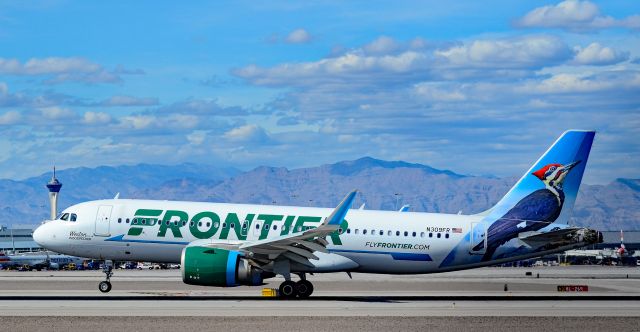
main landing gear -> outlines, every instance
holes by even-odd
[[[108,293],[112,288],[112,286],[110,282],[110,279],[113,274],[112,269],[113,271],[113,264],[109,264],[111,263],[106,261],[103,265],[103,269],[102,269],[106,276],[106,280],[99,283],[98,288],[102,293]]]
[[[286,299],[292,299],[297,297],[302,298],[308,298],[312,294],[314,289],[312,283],[307,280],[304,274],[300,274],[301,281],[295,282],[290,279],[284,281],[279,287],[279,297]]]

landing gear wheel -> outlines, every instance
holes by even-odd
[[[102,293],[106,293],[110,291],[112,287],[110,281],[110,279],[113,274],[113,269],[112,264],[114,264],[110,261],[106,261],[103,265],[103,273],[105,273],[106,279],[106,280],[99,283],[99,287],[98,288]]]
[[[296,297],[297,295],[296,287],[296,283],[290,280],[287,280],[282,283],[279,287],[279,291],[280,297],[287,299],[291,299]]]
[[[110,291],[112,287],[110,282],[108,281],[103,281],[99,283],[99,287],[98,288],[101,292],[106,293]]]
[[[296,290],[298,294],[298,297],[303,298],[308,298],[313,292],[314,288],[312,284],[312,283],[307,280],[301,280],[296,283]]]

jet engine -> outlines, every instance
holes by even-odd
[[[243,256],[240,252],[236,251],[212,247],[192,246],[188,246],[183,249],[181,259],[181,269],[183,282],[187,284],[206,286],[215,286],[228,287],[240,285],[246,285],[253,286],[262,284],[263,280],[266,275],[264,271],[251,265]]]

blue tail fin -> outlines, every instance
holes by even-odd
[[[570,217],[583,175],[592,144],[595,135],[594,131],[569,130],[562,134],[557,140],[533,165],[504,197],[491,209],[487,213],[485,220],[492,221],[508,216],[524,218],[525,214],[531,221],[539,217],[540,221],[566,223]]]

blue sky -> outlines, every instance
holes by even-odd
[[[248,169],[261,165],[303,167],[368,156],[390,160],[406,160],[467,174],[504,176],[519,175],[567,128],[599,130],[585,176],[588,183],[606,183],[618,177],[639,178],[640,154],[640,5],[635,1],[457,1],[450,4],[442,1],[192,2],[186,5],[158,1],[116,2],[78,1],[0,2],[0,178],[22,179],[49,170],[52,164],[67,167],[148,163],[172,164],[194,162]]]

